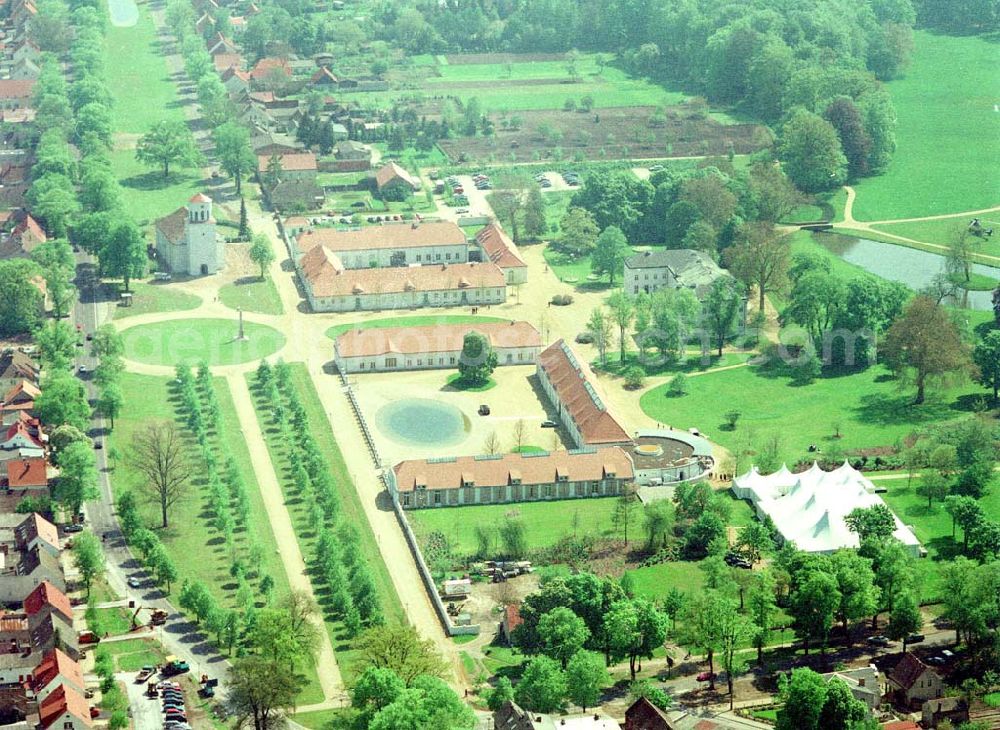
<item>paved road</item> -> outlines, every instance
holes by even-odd
[[[162,642],[167,652],[188,661],[196,677],[204,674],[221,680],[227,675],[227,663],[197,627],[171,604],[162,590],[154,585],[126,545],[114,512],[106,447],[95,451],[99,477],[99,499],[86,503],[84,509],[89,524],[96,535],[106,537],[104,544],[107,566],[107,581],[116,595],[147,609],[159,609],[167,611],[170,617],[165,625],[154,630],[154,636]],[[79,254],[76,281],[80,296],[73,313],[73,321],[86,333],[92,333],[100,325],[110,320],[113,303],[102,301],[96,282],[92,260],[86,254]],[[94,440],[103,444],[107,436],[106,424],[100,416],[94,416],[90,433]],[[97,364],[88,344],[79,350],[76,365],[85,365],[90,373]],[[90,399],[98,395],[88,373],[83,376]],[[139,588],[128,588],[126,581],[132,575],[143,581]],[[149,613],[143,610],[138,619],[148,621]]]
[[[135,684],[136,672],[129,673],[119,673],[115,675],[116,680],[125,683],[132,719],[132,730],[162,730],[163,720],[161,713],[162,708],[158,699],[147,697],[144,692],[145,684]]]

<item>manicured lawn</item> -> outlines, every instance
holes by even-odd
[[[574,534],[573,519],[579,520],[575,530],[576,534],[594,537],[617,537],[620,533],[614,529],[612,516],[617,499],[613,497],[493,505],[475,505],[408,511],[407,517],[416,534],[422,539],[435,530],[442,532],[450,539],[452,553],[457,556],[472,555],[477,549],[475,526],[498,527],[507,516],[518,517],[524,522],[528,549],[548,548],[564,537]]]
[[[700,591],[704,583],[704,575],[697,562],[691,561],[678,561],[674,562],[665,562],[650,566],[630,570],[629,575],[633,580],[637,594],[652,599],[663,599],[671,588],[676,587],[687,593],[692,594]]]
[[[234,316],[234,320],[208,319],[174,320],[138,326],[123,332],[126,358],[150,364],[171,366],[183,362],[193,365],[204,360],[210,365],[231,365],[264,358],[279,350],[285,343],[285,336],[274,328],[254,323],[244,323],[247,341],[234,341],[238,326]]]
[[[640,402],[645,413],[658,421],[683,429],[696,427],[707,433],[709,438],[732,450],[746,440],[749,430],[758,449],[763,439],[773,434],[780,438],[779,456],[791,466],[800,459],[811,459],[808,448],[813,443],[824,451],[834,446],[847,450],[863,447],[890,446],[919,426],[960,416],[963,412],[961,396],[979,395],[980,389],[973,384],[929,391],[926,403],[918,407],[912,406],[913,388],[901,388],[881,365],[861,371],[827,375],[806,386],[795,386],[789,377],[772,367],[749,366],[688,379],[689,393],[681,397],[667,397],[667,384],[653,389],[643,395]],[[723,430],[725,412],[735,409],[742,414],[736,431]],[[842,437],[836,440],[833,435],[838,423]]]
[[[471,315],[424,315],[409,317],[394,317],[368,320],[355,323],[336,325],[328,329],[325,334],[329,339],[335,339],[345,332],[352,330],[359,330],[440,325],[487,323],[509,321],[507,319],[487,316]]]
[[[330,709],[311,712],[302,712],[291,715],[295,722],[311,730],[350,730],[356,726],[352,721],[353,715],[349,710],[339,709]]]
[[[404,614],[386,565],[382,560],[376,537],[372,531],[359,497],[323,410],[311,379],[303,363],[293,363],[292,367],[292,382],[306,411],[310,431],[328,462],[339,490],[342,513],[339,519],[354,525],[359,532],[361,551],[371,571],[387,623],[397,623],[404,620]],[[289,480],[291,469],[287,451],[270,418],[265,415],[269,412],[269,405],[260,400],[256,390],[254,373],[249,373],[247,378],[272,460],[279,477],[299,545],[307,564],[313,563],[315,533],[310,524],[307,504],[293,494]],[[325,624],[335,651],[338,664],[346,680],[350,680],[356,671],[360,657],[346,636],[341,622],[327,619]]]
[[[968,215],[959,217],[927,221],[878,225],[873,228],[877,230],[923,242],[949,246],[957,239],[960,233],[966,230],[971,219]],[[979,216],[983,228],[994,228],[995,234],[990,238],[969,238],[974,244],[973,250],[981,253],[995,256],[1000,255],[1000,213]]]
[[[161,170],[147,167],[136,160],[134,149],[115,149],[110,154],[113,171],[121,185],[124,204],[139,224],[145,226],[179,208],[196,193],[205,191],[208,181],[203,178],[200,170],[193,168],[171,169],[169,176],[164,178]],[[222,214],[221,207],[215,206],[213,210],[217,216]],[[150,227],[149,240],[155,240]]]
[[[233,309],[241,308],[245,311],[264,314],[279,315],[284,311],[276,286],[270,277],[261,280],[256,277],[246,277],[235,282],[223,286],[219,291],[220,302]]]
[[[949,213],[985,208],[996,204],[996,192],[1000,185],[1000,169],[993,163],[1000,148],[1000,116],[993,107],[1000,94],[1000,77],[995,72],[997,54],[995,44],[984,36],[947,36],[917,30],[912,64],[903,77],[888,84],[898,116],[897,149],[888,172],[880,176],[862,180],[856,186],[858,196],[854,206],[854,216],[859,220],[878,220]],[[940,170],[948,170],[947,181],[942,180]]]
[[[97,618],[96,622],[92,622],[89,627],[96,635],[103,636],[108,633],[113,636],[129,632],[132,627],[131,618],[133,611],[119,607],[113,608],[96,608]]]
[[[185,311],[195,309],[200,305],[202,300],[195,295],[178,290],[165,283],[141,282],[131,282],[131,288],[133,293],[131,306],[127,307],[118,306],[113,309],[113,319],[119,319],[157,312]]]
[[[100,644],[101,649],[108,652],[113,657],[118,671],[126,672],[138,670],[147,665],[154,665],[162,663],[166,655],[159,643],[149,639],[130,639],[116,642],[108,642]]]

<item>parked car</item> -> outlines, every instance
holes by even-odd
[[[556,422],[549,420],[544,420],[541,425],[542,428],[556,428],[559,426]]]
[[[467,208],[460,208],[455,212],[458,214],[467,214],[469,213],[469,209]]]
[[[717,674],[712,672],[705,671],[700,673],[696,676],[696,680],[700,682],[704,682],[713,680],[717,678]]]
[[[87,366],[83,365],[79,365],[78,367],[78,371],[80,374],[84,374],[88,372]]]
[[[941,656],[933,656],[926,659],[925,661],[929,664],[937,666],[942,666],[946,664],[945,658]]]
[[[96,707],[89,707],[89,714],[92,719],[100,717],[100,709]]]
[[[909,644],[922,643],[925,639],[925,635],[921,634],[913,634],[907,637],[907,643]]]
[[[890,642],[889,638],[883,635],[873,635],[875,636],[868,637],[866,641],[869,645],[884,647],[889,646]]]
[[[129,576],[126,581],[128,587],[133,588],[138,588],[142,586],[142,580],[135,576]]]
[[[82,532],[85,527],[81,524],[68,524],[63,527],[65,533],[75,533]]]
[[[489,405],[481,404],[478,409],[478,415],[482,416],[486,416],[490,415],[491,411]]]

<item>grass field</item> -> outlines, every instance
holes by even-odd
[[[132,629],[131,618],[133,611],[119,607],[101,608],[95,609],[97,615],[96,620],[88,623],[88,628],[96,634],[102,636],[108,634],[112,636],[127,633]]]
[[[127,406],[117,421],[109,445],[121,454],[112,473],[112,484],[116,495],[129,488],[139,495],[145,519],[153,526],[177,566],[180,580],[171,586],[175,600],[183,580],[201,580],[224,606],[235,606],[236,583],[229,576],[230,560],[222,539],[210,520],[208,484],[202,479],[193,479],[189,495],[171,508],[169,528],[160,529],[158,505],[143,499],[142,477],[130,466],[128,455],[131,436],[149,422],[176,417],[176,402],[170,390],[171,379],[128,373],[124,373],[122,383]],[[246,444],[242,439],[211,434],[211,444],[221,464],[228,455],[233,457],[246,484],[250,503],[250,531],[236,533],[236,544],[245,550],[251,539],[263,546],[262,574],[270,575],[275,583],[275,595],[288,593],[288,583],[250,461]],[[220,408],[222,434],[239,434],[239,424],[228,387],[223,379],[215,378],[213,384]],[[307,687],[299,697],[302,703],[321,701],[322,695],[314,670],[306,667]],[[192,440],[190,452],[196,474],[202,473],[204,466]]]
[[[855,219],[869,221],[950,213],[989,207],[997,203],[997,191],[1000,187],[1000,169],[994,162],[1000,152],[1000,115],[994,109],[1000,93],[1000,77],[995,72],[997,57],[996,45],[990,39],[979,36],[945,36],[917,30],[912,64],[903,78],[888,84],[898,116],[897,148],[889,170],[881,176],[865,179],[856,184]],[[947,181],[941,174],[946,169]]]
[[[147,665],[154,665],[162,663],[165,657],[165,653],[160,645],[151,639],[144,639],[138,638],[114,642],[107,642],[100,645],[101,650],[106,651],[112,656],[118,671],[125,672],[135,671]]]
[[[283,314],[283,306],[274,282],[270,277],[260,280],[256,277],[247,277],[232,283],[227,284],[219,289],[219,298],[222,303],[233,309],[241,308],[245,311],[263,314],[278,315]]]
[[[197,308],[201,303],[201,299],[195,295],[186,293],[164,284],[140,282],[131,282],[131,287],[133,294],[131,307],[113,307],[113,319],[119,319],[157,312],[187,311]]]
[[[366,557],[376,586],[387,623],[398,623],[404,619],[404,614],[386,565],[382,560],[376,538],[364,513],[364,509],[323,410],[309,374],[301,363],[295,363],[291,365],[293,384],[306,411],[309,430],[328,461],[336,483],[340,488],[342,519],[354,525],[359,532],[362,555]],[[312,562],[314,533],[309,524],[308,505],[292,495],[288,479],[291,470],[288,455],[277,432],[271,425],[271,420],[265,416],[270,406],[258,399],[253,374],[248,374],[247,378],[272,460],[279,476],[298,542],[308,565]],[[345,637],[341,623],[327,620],[326,624],[341,671],[348,682],[353,676],[360,657]]]
[[[348,331],[355,329],[359,330],[440,325],[484,323],[510,321],[502,318],[474,315],[424,315],[409,317],[394,317],[377,319],[332,326],[325,333],[328,338],[333,339]]]
[[[250,340],[240,342],[234,341],[238,326],[235,321],[219,319],[190,319],[161,322],[137,326],[123,331],[126,358],[145,363],[171,366],[183,362],[194,365],[203,360],[210,365],[231,365],[260,359],[269,356],[281,348],[285,342],[284,335],[271,327],[253,323],[244,323],[246,334]]]
[[[967,229],[970,219],[967,215],[962,217],[925,221],[890,224],[880,224],[872,227],[876,230],[924,242],[948,246],[954,243],[962,232]],[[1000,212],[984,216],[978,216],[984,228],[993,228],[998,232],[992,238],[969,238],[974,245],[973,250],[980,253],[996,256],[1000,255]]]
[[[532,550],[552,546],[564,537],[574,534],[573,519],[579,519],[575,533],[595,537],[616,537],[620,532],[615,530],[612,517],[617,498],[601,498],[493,505],[474,505],[436,509],[413,510],[406,514],[416,534],[422,539],[432,532],[441,530],[450,540],[453,555],[472,555],[478,550],[474,531],[477,525],[488,527],[498,526],[508,515],[519,517],[524,523],[528,547]]]
[[[134,149],[115,149],[110,154],[113,170],[121,185],[124,205],[139,224],[145,226],[175,210],[196,193],[204,191],[208,181],[203,178],[201,171],[193,168],[172,170],[167,178],[163,178],[162,171],[145,166],[136,160]],[[221,208],[217,205],[214,210],[217,215],[221,214]]]
[[[650,417],[678,428],[697,427],[715,441],[732,450],[748,439],[759,446],[765,438],[774,434],[780,438],[779,456],[791,465],[800,459],[811,459],[807,448],[814,443],[822,450],[890,446],[920,426],[957,417],[964,413],[963,403],[982,392],[978,386],[969,384],[929,391],[926,403],[918,407],[912,405],[914,391],[910,388],[901,389],[881,365],[852,373],[824,375],[809,385],[795,386],[788,376],[764,366],[748,366],[689,379],[689,393],[681,397],[667,397],[667,384],[653,389],[641,396],[641,408]],[[742,414],[736,431],[723,430],[725,412],[736,409]],[[842,438],[833,438],[838,423]]]

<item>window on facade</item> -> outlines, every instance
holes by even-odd
[[[450,357],[449,360],[450,360],[449,364],[453,365],[456,364],[456,358],[454,357]]]
[[[451,254],[450,253],[446,253],[445,255],[445,259],[448,260],[452,259],[451,258]]]
[[[397,359],[395,358],[386,358],[385,363],[387,368],[388,367],[396,367],[397,365]]]
[[[402,504],[405,506],[409,506],[411,503],[411,499],[409,494],[404,494],[402,497]]]
[[[436,254],[434,259],[440,261],[441,259],[441,254]]]
[[[407,367],[411,367],[412,365],[412,360],[408,359],[406,361],[406,365]]]
[[[361,362],[359,365],[359,369],[364,370],[366,366],[364,362]]]
[[[441,495],[440,491],[435,491],[434,494],[434,503],[436,504],[440,504],[441,502]]]
[[[417,254],[415,259],[417,263],[418,262],[421,262],[422,258],[420,254]]]
[[[422,366],[422,359],[417,359],[417,366]]]

